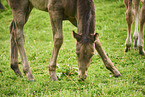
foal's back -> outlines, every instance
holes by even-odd
[[[50,8],[54,6],[58,8],[58,10],[63,11],[64,15],[66,16],[75,17],[76,12],[76,8],[77,0],[29,0],[29,1],[32,5],[34,7],[40,10],[47,11],[49,11]]]

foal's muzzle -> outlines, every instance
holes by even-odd
[[[87,75],[82,76],[80,75],[79,74],[80,81],[85,81],[85,80],[87,77]]]

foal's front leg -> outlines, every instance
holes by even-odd
[[[58,80],[56,76],[56,72],[55,74],[56,68],[57,58],[59,51],[60,48],[63,42],[63,38],[62,27],[62,18],[61,13],[57,12],[53,12],[55,11],[51,12],[50,10],[49,14],[50,12],[51,26],[52,24],[53,36],[53,51],[51,57],[50,63],[49,64],[49,68],[50,80]]]
[[[137,45],[138,37],[138,26],[139,20],[140,8],[140,4],[139,6],[140,0],[134,0],[134,4],[135,14],[135,30],[133,35],[134,41],[133,48],[136,49],[137,49]]]
[[[131,39],[131,35],[132,25],[134,17],[134,14],[132,6],[132,0],[128,0],[128,4],[127,2],[125,3],[126,7],[126,9],[127,9],[125,14],[127,25],[127,29],[128,27],[127,32],[127,37],[125,42],[126,48],[125,47],[125,52],[129,51],[132,43]]]
[[[139,37],[138,41],[139,53],[141,55],[145,55],[144,46],[144,30],[145,16],[145,1],[141,9],[140,21],[139,30]]]
[[[12,34],[11,32],[11,67],[17,75],[23,76],[22,75],[19,69],[18,64],[18,48],[20,53],[23,66],[23,71],[26,75],[27,76],[27,80],[32,81],[34,80],[33,76],[31,72],[29,63],[28,62],[24,47],[24,37],[23,26],[20,26],[17,20],[16,21],[15,25],[17,23],[15,32]]]
[[[16,26],[14,20],[11,22],[10,29],[10,33],[11,47],[11,68],[14,70],[15,74],[21,77],[22,77],[22,75],[19,69],[18,60],[18,49],[15,36]]]
[[[30,13],[32,9],[31,3],[30,5],[26,0],[22,0],[19,2],[16,1],[18,0],[11,1],[13,0],[9,0],[8,2],[10,7],[11,7],[13,15],[13,19],[12,23],[10,27],[10,30],[12,30],[13,28],[13,31],[10,31],[11,36],[11,60],[12,58],[11,62],[13,63],[13,58],[15,62],[18,62],[18,51],[19,50],[23,66],[23,71],[26,75],[27,76],[27,80],[31,81],[35,80],[34,79],[30,69],[30,65],[29,65],[27,57],[25,52],[24,45],[24,35],[23,28],[25,24],[26,23]],[[21,77],[21,73],[19,71],[18,67],[18,63],[16,64],[12,64],[11,66],[13,70],[14,70],[16,74],[18,73]],[[16,8],[16,5],[20,5],[18,6]],[[13,68],[18,68],[16,69]],[[18,50],[16,49],[18,48]],[[14,55],[14,59],[13,57]],[[27,9],[29,10],[26,10]],[[12,29],[11,28],[12,26]]]
[[[98,53],[102,59],[107,69],[111,71],[113,73],[114,77],[117,77],[121,75],[119,71],[117,70],[112,62],[105,53],[104,50],[103,50],[99,39],[97,39],[95,43],[95,47],[98,52]]]

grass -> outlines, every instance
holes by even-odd
[[[51,27],[48,13],[35,9],[34,8],[31,14],[29,20],[25,26],[24,33],[25,31],[25,48],[27,55],[35,81],[33,82],[28,82],[25,75],[21,78],[17,77],[11,69],[10,66],[10,42],[9,25],[12,20],[12,13],[6,2],[7,1],[2,0],[2,2],[6,8],[6,11],[0,11],[0,96],[3,97],[13,96],[14,97],[21,96],[25,96],[32,97],[30,96],[55,97],[94,97],[98,96],[107,97],[109,96],[120,97],[136,96],[141,97],[145,96],[145,56],[139,56],[137,49],[136,51],[132,49],[127,53],[124,52],[126,35],[127,29],[127,25],[125,19],[125,7],[122,0],[95,0],[96,14],[96,32],[98,32],[100,40],[102,44],[103,48],[109,57],[113,62],[116,68],[121,72],[122,76],[118,78],[114,78],[105,67],[101,59],[97,53],[93,56],[91,64],[88,71],[88,76],[85,82],[78,82],[77,64],[75,52],[75,46],[76,42],[73,38],[71,32],[76,29],[72,24],[67,21],[64,21],[63,24],[64,42],[59,53],[57,64],[57,74],[59,81],[49,81],[48,65],[50,60],[52,49],[53,44]],[[21,72],[22,68],[21,62],[19,57]]]

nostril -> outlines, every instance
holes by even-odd
[[[80,78],[79,81],[85,81],[85,80],[87,77],[87,75],[81,76],[80,74],[79,77]]]
[[[86,79],[87,77],[87,75],[84,75],[82,78],[79,74],[79,78],[81,78]]]
[[[77,80],[79,81],[85,81],[85,79],[84,78],[80,78],[80,79]]]

